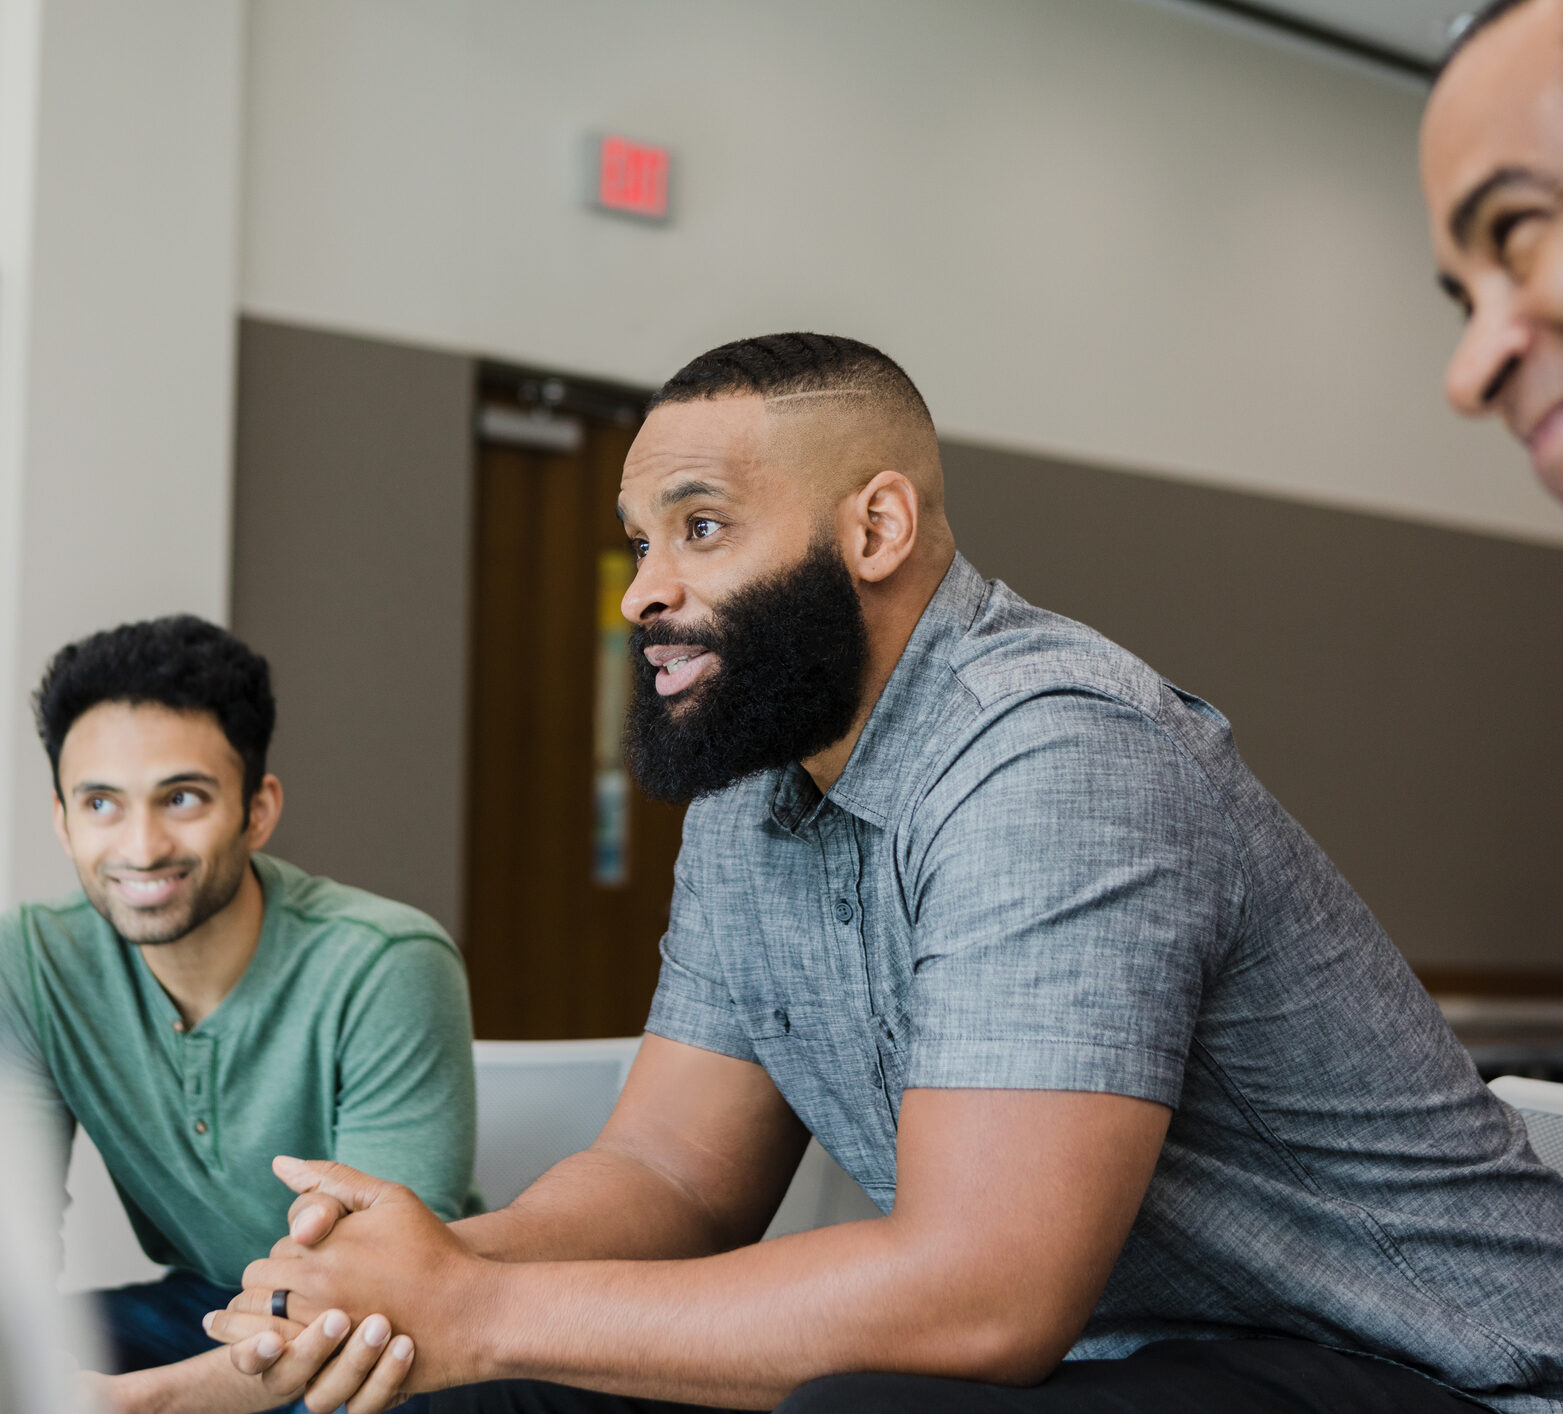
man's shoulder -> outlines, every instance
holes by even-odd
[[[40,948],[54,952],[63,947],[75,953],[101,943],[112,945],[116,942],[111,931],[80,889],[56,899],[22,903],[0,914],[0,954],[13,955]]]
[[[312,875],[274,856],[255,855],[255,864],[265,886],[268,910],[279,909],[290,929],[307,936],[311,942],[335,941],[345,945],[422,941],[438,943],[453,953],[457,951],[447,932],[432,916],[410,905],[324,876]]]
[[[1160,710],[1164,683],[1160,674],[1134,654],[1091,627],[1027,602],[1000,580],[991,580],[972,620],[949,650],[949,669],[982,713],[1004,708],[1016,699],[1056,693],[1071,693],[1107,697],[1153,718]]]

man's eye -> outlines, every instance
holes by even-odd
[[[1495,218],[1491,230],[1491,238],[1494,249],[1500,259],[1506,260],[1512,257],[1516,243],[1513,237],[1524,228],[1532,227],[1526,234],[1533,236],[1539,228],[1536,224],[1548,213],[1538,209],[1528,209],[1506,213]]]
[[[630,543],[633,557],[637,561],[644,559],[649,550],[649,543],[643,539],[632,539]]]
[[[707,538],[721,528],[719,522],[711,518],[698,517],[691,520],[689,527],[692,538],[699,539]]]
[[[194,806],[200,803],[200,798],[192,792],[184,790],[173,792],[168,801],[172,807],[178,809]]]

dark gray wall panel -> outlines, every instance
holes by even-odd
[[[272,765],[285,784],[286,811],[272,848],[301,867],[416,904],[454,930],[460,901],[473,364],[466,358],[245,318],[241,320],[232,624],[272,665],[280,711]]]
[[[957,444],[946,446],[950,516],[962,549],[987,576],[1003,578],[1030,600],[1091,624],[1139,654],[1184,688],[1209,698],[1232,720],[1238,744],[1256,773],[1335,858],[1410,959],[1425,970],[1563,972],[1563,550]]]
[[[1419,968],[1563,975],[1558,851],[1563,826],[1563,551],[961,444],[946,444],[950,511],[961,547],[985,574],[1004,578],[1028,598],[1098,627],[1225,711],[1255,772],[1330,851]],[[289,797],[276,851],[313,870],[417,903],[454,928],[459,920],[469,564],[471,361],[448,355],[246,318],[241,325],[233,624],[274,663],[281,711],[274,761]]]

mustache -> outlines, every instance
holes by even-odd
[[[135,865],[122,861],[110,861],[98,866],[98,874],[121,874],[129,876],[144,875],[173,870],[189,870],[198,867],[201,861],[198,857],[170,857],[151,864]]]
[[[661,619],[634,627],[629,635],[629,651],[636,662],[642,667],[651,668],[644,658],[644,650],[651,647],[677,645],[698,645],[720,656],[727,637],[727,631],[714,614],[703,619],[681,624]]]

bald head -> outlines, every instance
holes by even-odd
[[[1435,81],[1451,66],[1455,58],[1483,32],[1512,11],[1528,4],[1531,0],[1491,0],[1488,4],[1476,11],[1463,26],[1441,61]]]
[[[1446,397],[1466,416],[1499,416],[1528,451],[1541,483],[1563,500],[1563,0],[1520,0],[1481,11],[1432,90],[1421,129],[1421,172],[1440,284],[1465,316],[1445,377]]]

